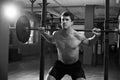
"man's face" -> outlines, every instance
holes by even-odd
[[[62,16],[61,19],[61,25],[63,29],[66,29],[72,26],[73,25],[73,21],[71,20],[70,16]]]

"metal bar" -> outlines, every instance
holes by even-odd
[[[45,48],[44,39],[45,38],[41,37],[41,44],[40,48],[41,46],[40,52],[41,50],[40,57],[40,72],[39,76],[40,76],[39,80],[44,80],[44,55],[45,49],[44,51]],[[46,12],[46,5],[47,7],[46,3],[47,5],[47,0],[42,0],[43,3],[42,8],[42,26],[44,26],[45,28],[46,24],[46,16],[47,12],[46,14],[47,10]]]
[[[33,8],[34,2],[37,0],[30,0],[31,4],[31,11],[33,15]]]
[[[108,33],[104,33],[104,80],[108,80],[108,70],[109,66],[108,68],[109,60],[109,34]],[[104,30],[110,29],[109,28],[109,0],[105,0],[105,23]]]
[[[31,11],[33,15],[33,5],[34,3],[32,1],[31,6]]]
[[[119,31],[107,30],[102,30],[99,32],[104,33],[115,33]],[[77,31],[81,31],[88,32],[92,32],[92,30],[75,30]]]
[[[119,48],[120,46],[120,35],[119,36],[118,34],[117,37],[117,48]],[[120,18],[120,9],[118,15],[118,20],[119,24],[117,29],[120,30],[120,21],[119,16]],[[119,30],[119,34],[120,34],[120,31]]]
[[[102,30],[99,32],[104,33],[118,33],[118,31],[110,30]],[[77,31],[81,31],[88,32],[92,32],[92,30],[75,30]],[[41,28],[31,28],[28,30],[41,30]],[[44,29],[47,31],[52,31],[50,30],[56,31],[60,29]]]
[[[9,61],[8,63],[9,58],[8,60],[9,56],[8,58],[9,54],[9,34],[10,32],[9,27],[9,23],[5,20],[3,15],[2,14],[2,5],[3,5],[5,1],[8,1],[6,0],[1,0],[0,3],[0,80],[8,80],[8,69]]]

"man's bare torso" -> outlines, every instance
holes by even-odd
[[[75,62],[79,59],[79,46],[81,42],[81,40],[77,38],[76,33],[76,31],[72,30],[72,32],[70,34],[66,35],[64,35],[64,31],[60,30],[62,31],[56,32],[55,37],[56,46],[58,51],[58,59],[64,63],[67,64],[71,64]]]

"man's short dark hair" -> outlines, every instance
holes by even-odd
[[[67,11],[64,12],[60,15],[63,16],[70,16],[71,20],[73,21],[74,20],[74,16],[71,12]]]

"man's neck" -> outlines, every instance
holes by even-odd
[[[74,28],[70,27],[66,29],[63,29],[64,34],[68,35],[72,33],[73,29]]]

